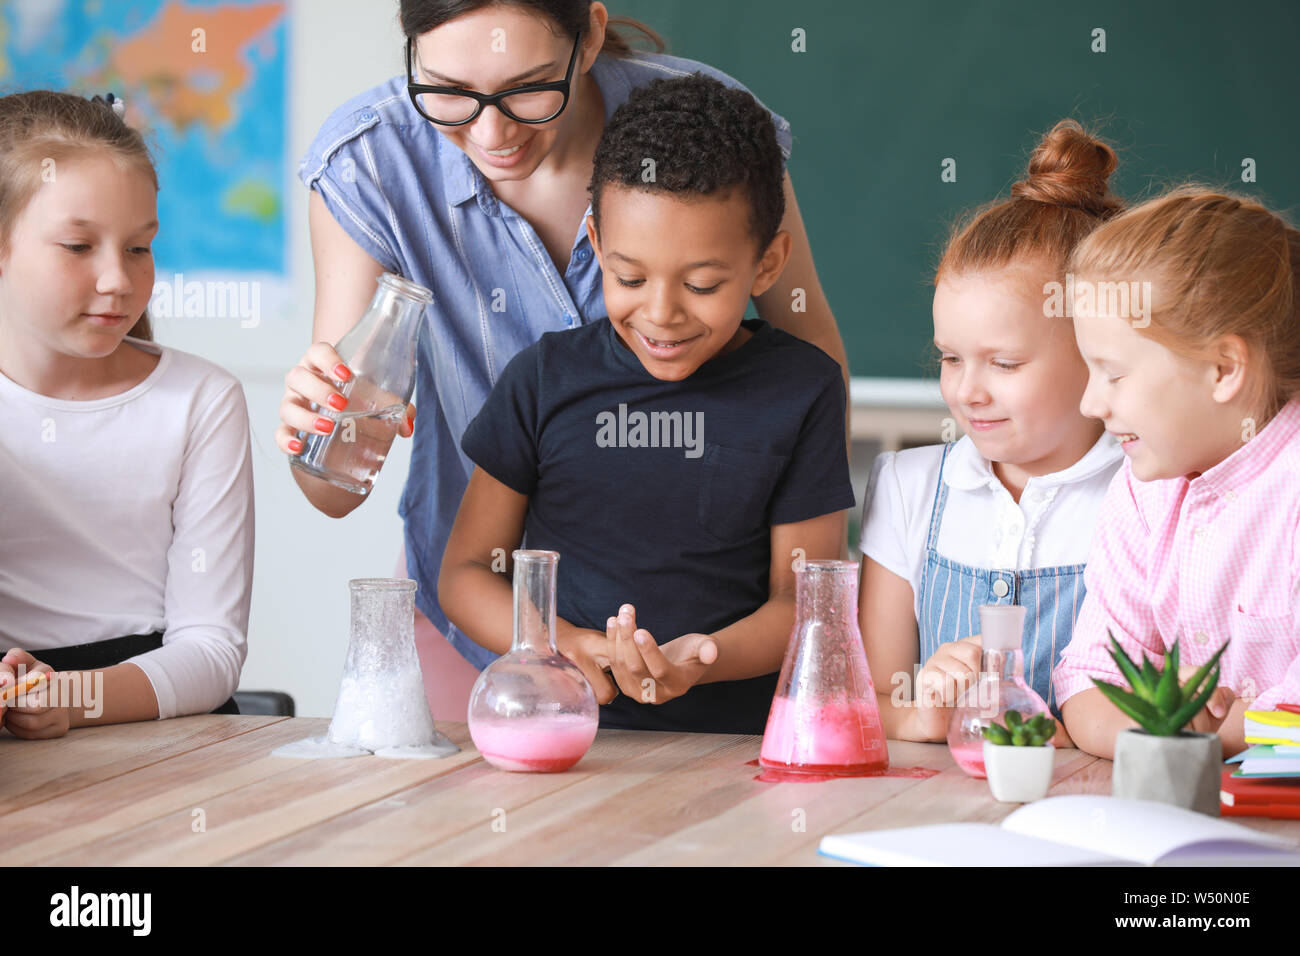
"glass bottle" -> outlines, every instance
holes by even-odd
[[[762,742],[760,765],[769,769],[820,774],[857,775],[885,771],[890,763],[875,693],[858,624],[858,564],[846,561],[812,560],[796,570],[796,621],[786,653]]]
[[[486,761],[502,771],[558,772],[570,768],[586,754],[596,735],[600,715],[594,694],[582,672],[556,650],[556,576],[559,554],[550,551],[516,550],[512,554],[514,607],[513,639],[510,651],[490,664],[479,676],[471,692],[467,722],[473,742]]]
[[[1007,710],[1017,710],[1025,721],[1040,713],[1050,714],[1048,706],[1024,680],[1022,637],[1026,608],[1019,605],[984,605],[979,608],[981,623],[981,668],[975,683],[958,696],[949,724],[948,739],[951,754],[959,766],[972,777],[985,778],[982,730],[996,720],[1003,723],[1002,716]]]
[[[335,421],[335,427],[328,435],[298,433],[306,445],[300,455],[290,457],[290,466],[358,495],[369,493],[402,423],[415,385],[417,341],[425,306],[432,302],[432,294],[426,288],[388,272],[378,278],[378,287],[365,315],[338,343],[335,350],[353,374],[347,382],[335,385],[348,401],[342,412],[313,404],[313,410]]]
[[[423,748],[425,756],[455,752],[457,748],[434,729],[414,640],[414,595],[417,585],[410,579],[354,579],[349,582],[351,605],[351,630],[343,676],[327,738],[331,745],[381,753],[398,748]],[[392,753],[395,757],[417,754]]]

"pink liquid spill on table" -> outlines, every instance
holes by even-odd
[[[840,700],[818,706],[798,703],[786,697],[777,697],[773,703],[764,735],[759,764],[767,770],[828,775],[857,775],[877,773],[888,769],[888,751],[878,713],[873,701],[855,700]]]
[[[556,772],[566,770],[581,760],[593,743],[599,720],[575,715],[562,715],[556,717],[480,720],[470,724],[471,736],[476,748],[489,763],[501,770],[529,772]]]
[[[869,777],[888,777],[918,779],[925,779],[937,775],[940,771],[921,767],[903,768],[892,768],[852,773],[821,774],[765,768],[761,768],[761,772],[753,777],[756,781],[768,783],[806,783]],[[747,766],[762,767],[758,759],[746,762]]]

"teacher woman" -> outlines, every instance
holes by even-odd
[[[417,395],[423,411],[410,410],[401,434],[414,436],[410,468],[399,511],[404,520],[406,572],[418,582],[417,606],[475,669],[484,667],[494,656],[449,626],[436,600],[440,560],[472,467],[460,448],[460,439],[508,360],[543,334],[605,319],[601,275],[584,227],[594,152],[606,121],[633,89],[659,78],[702,72],[734,87],[737,81],[703,64],[657,53],[636,52],[612,29],[603,3],[583,0],[401,0],[400,22],[407,39],[407,73],[344,103],[326,120],[300,167],[300,177],[310,189],[309,218],[315,273],[314,343],[287,377],[276,444],[290,456],[303,451],[297,432],[320,432],[311,404],[328,405],[339,358],[332,347],[363,314],[382,272],[397,273],[431,289],[434,299],[419,340]],[[785,274],[756,303],[761,318],[818,346],[845,365],[842,341],[816,275],[810,248],[787,173],[785,229],[794,240]],[[293,476],[314,506],[331,517],[347,515],[365,499],[292,469]],[[773,114],[779,145],[788,159],[791,143],[789,123]]]

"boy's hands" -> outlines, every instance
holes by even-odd
[[[622,605],[618,617],[608,618],[606,636],[611,652],[611,670],[620,690],[637,702],[661,704],[683,695],[705,675],[718,656],[717,643],[707,635],[696,633],[684,635],[659,646],[648,631],[636,628],[634,606]]]
[[[71,725],[71,708],[57,707],[48,704],[53,670],[27,652],[14,647],[0,659],[0,685],[6,688],[15,684],[18,666],[22,666],[27,674],[43,671],[47,678],[33,690],[26,692],[21,699],[22,706],[11,706],[2,710],[4,726],[15,736],[28,739],[47,739],[66,735]]]
[[[636,628],[635,609],[630,605],[622,605],[619,616],[608,618],[606,633],[559,624],[556,641],[559,652],[579,668],[590,685],[599,704],[608,704],[621,692],[640,702],[658,704],[680,697],[701,680],[718,656],[717,643],[706,634],[686,634],[659,647],[648,631]]]
[[[611,665],[611,654],[610,643],[606,634],[595,630],[579,628],[560,624],[557,629],[556,642],[560,654],[572,662],[580,669],[592,688],[598,704],[608,704],[619,694],[607,671]]]

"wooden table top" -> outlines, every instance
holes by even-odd
[[[959,821],[997,823],[1019,805],[994,802],[985,781],[969,778],[953,762],[945,745],[889,742],[894,768],[922,767],[941,771],[928,779],[900,776],[804,783],[766,783],[755,780],[760,736],[601,731],[588,755],[572,771],[556,774],[505,773],[488,766],[474,749],[465,724],[437,724],[463,751],[442,760],[406,760],[372,757],[313,761],[270,756],[280,745],[327,732],[329,719],[206,715],[151,722],[78,729],[57,740],[28,741],[0,735],[0,863],[70,865],[233,865],[690,864],[846,865],[816,854],[819,839],[830,833]],[[1111,763],[1073,749],[1057,755],[1051,795],[1109,792]],[[1235,822],[1300,841],[1300,821],[1234,818]]]

